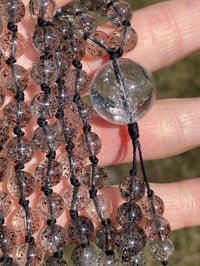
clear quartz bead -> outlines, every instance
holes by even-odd
[[[151,241],[149,246],[152,257],[162,262],[166,262],[167,264],[169,257],[173,254],[174,250],[174,247],[172,241],[168,239],[167,239],[163,241]],[[166,265],[165,263],[164,265]]]
[[[18,104],[18,102],[14,100],[14,101],[9,102],[4,108],[3,111],[3,115],[5,120],[9,126],[10,127],[14,127],[16,124],[17,123],[19,127],[23,128],[24,127],[30,122],[32,116],[29,105],[25,102],[20,102],[20,104]]]
[[[77,210],[81,210],[87,207],[87,206],[89,202],[89,198],[88,191],[85,186],[80,186],[78,190],[78,193],[76,197]],[[65,204],[69,209],[71,208],[73,193],[74,190],[72,186],[68,186],[64,193],[63,197],[65,202]]]
[[[0,217],[4,217],[8,216],[12,209],[12,202],[10,197],[9,194],[3,191],[0,191]]]
[[[152,75],[141,66],[129,59],[121,58],[113,62],[111,60],[103,66],[95,75],[91,83],[91,99],[94,107],[99,114],[105,119],[113,123],[118,124],[126,124],[131,123],[136,121],[145,115],[152,105],[155,99],[155,93],[156,89],[155,82]],[[114,72],[113,63],[115,68],[117,68],[118,77],[117,80]]]
[[[18,32],[16,37],[13,41],[12,36],[12,32],[8,31],[1,35],[0,41],[0,45],[2,54],[6,57],[9,57],[13,52],[12,50],[14,45],[16,50],[14,53],[14,56],[17,58],[24,54],[24,53],[26,49],[26,44],[25,39],[22,34],[19,33]]]
[[[0,243],[0,248],[1,250],[3,246],[7,248],[6,249],[7,254],[12,253],[17,247],[19,242],[18,236],[13,228],[5,226],[3,226],[1,227],[0,238],[3,240]]]
[[[20,194],[19,184],[17,175],[19,175],[20,182],[23,188],[24,196],[27,197],[31,195],[34,191],[35,185],[35,179],[30,173],[23,171],[19,172],[21,173],[16,173],[8,178],[7,188],[10,194],[14,197],[18,197],[22,196]]]
[[[103,195],[98,195],[98,211],[103,219],[109,219],[113,209],[112,202],[104,197]],[[97,214],[96,208],[92,199],[91,199],[86,209],[87,212],[89,217],[95,221],[98,222],[102,221],[101,220],[98,213]]]
[[[164,240],[168,238],[171,231],[170,225],[168,221],[164,218],[162,217],[160,217],[156,219],[158,221],[156,222],[153,220],[148,220],[145,226],[145,232],[150,239],[153,240],[158,240],[160,236],[162,240]],[[157,225],[158,223],[158,227]]]
[[[43,0],[42,3],[43,15],[45,20],[50,20],[55,15],[56,11],[56,2],[53,0]],[[29,3],[29,11],[32,16],[34,16],[38,17],[40,15],[41,7],[41,1],[39,0],[30,0]]]
[[[86,48],[89,53],[93,56],[102,57],[106,55],[107,53],[106,49],[105,49],[98,44],[97,44],[92,40],[96,40],[99,43],[103,45],[103,46],[107,48],[109,46],[108,43],[108,35],[106,33],[99,31],[94,31],[87,40]]]
[[[55,219],[56,218],[60,217],[64,211],[64,201],[62,197],[57,193],[53,192],[51,195],[50,202],[50,204],[48,198],[44,195],[42,195],[39,199],[37,203],[37,209],[40,214],[41,218],[48,219],[52,218],[51,217],[51,211],[53,214]],[[50,206],[51,204],[51,208]]]
[[[5,120],[1,119],[0,120],[0,144],[1,146],[5,144],[9,138],[9,129],[8,125]]]
[[[4,157],[0,157],[0,182],[4,181],[8,176],[9,178],[11,167],[10,168],[10,163],[8,159],[9,158]]]
[[[12,139],[7,143],[7,158],[14,162],[14,163],[18,163],[19,161],[22,163],[26,163],[30,161],[32,159],[34,151],[33,145],[31,141],[25,137],[21,137],[20,140],[20,145],[18,145],[18,138],[16,137]]]
[[[121,26],[123,23],[123,22],[127,20],[130,21],[132,16],[132,11],[131,7],[129,3],[124,1],[121,1],[117,2],[113,2],[111,6],[108,8],[107,12],[107,16],[110,22],[117,26]]]
[[[26,243],[22,243],[17,247],[16,254],[16,261],[18,264],[19,265],[26,265],[27,259],[27,252],[29,247],[29,252],[31,259],[30,264],[28,265],[32,266],[36,266],[41,265],[42,262],[44,257],[44,252],[41,246],[39,245],[35,246],[31,246],[31,247],[27,244]]]
[[[70,221],[68,228],[68,234],[71,239],[80,243],[81,244],[87,244],[92,236],[93,236],[94,230],[94,226],[90,219],[87,219],[89,218],[83,216],[79,216],[78,219],[78,229],[77,226],[77,221],[73,220]]]
[[[120,185],[119,186],[119,190],[122,198],[126,200],[130,200],[130,195],[134,201],[138,201],[139,200],[144,196],[145,190],[145,186],[144,181],[140,178],[135,176],[134,178],[133,176],[133,181],[131,182],[132,177],[130,176],[125,176],[122,181]]]
[[[122,227],[127,228],[134,228],[135,226],[140,224],[142,220],[142,212],[139,206],[136,204],[128,202],[124,202],[118,207],[117,212],[116,218],[118,222]]]
[[[97,253],[94,247],[90,245],[85,247],[84,248],[79,245],[77,245],[73,248],[72,252],[72,256],[71,257],[76,266],[98,266],[97,263]]]
[[[60,163],[54,160],[51,161],[51,166],[49,170],[48,167],[48,160],[43,160],[36,166],[35,171],[35,177],[37,182],[41,184],[41,186],[44,186],[47,179],[47,172],[49,177],[48,179],[50,186],[54,186],[58,184],[61,180],[63,171]]]
[[[22,91],[26,89],[28,89],[27,88],[29,84],[29,74],[27,70],[23,67],[19,65],[16,64],[13,66],[15,74],[14,77],[11,68],[7,66],[7,67],[4,68],[0,74],[1,82],[1,83],[3,87],[11,92],[15,93],[17,92],[16,83]]]
[[[80,37],[82,37],[86,34],[90,34],[95,31],[97,27],[97,23],[95,19],[92,16],[85,13],[79,13],[74,19],[72,26],[74,34]]]
[[[1,0],[0,5],[0,13],[2,17],[3,20],[8,21],[6,22],[12,21],[15,23],[17,23],[21,21],[24,18],[25,14],[25,7],[22,1],[20,0],[14,0],[16,1],[10,0]]]

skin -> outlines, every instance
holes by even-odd
[[[152,72],[169,66],[196,51],[200,49],[200,36],[199,38],[200,27],[199,16],[200,4],[200,0],[172,0],[153,5],[135,12],[132,21],[132,25],[138,34],[139,40],[137,47],[124,56],[134,60],[143,65]],[[157,159],[164,158],[184,152],[200,145],[200,125],[199,121],[200,115],[200,98],[189,98],[187,99],[167,99],[157,101],[151,111],[139,122],[140,130],[140,139],[143,150],[144,159]],[[200,225],[200,215],[199,211],[200,203],[200,179],[197,178],[184,181],[167,184],[153,184],[152,187],[156,192],[156,194],[163,198],[166,207],[165,216],[171,224],[172,229],[179,229],[185,227]],[[131,161],[132,157],[132,148],[130,140],[128,136],[126,127],[113,125],[99,118],[93,123],[93,130],[101,137],[103,144],[103,148],[98,157],[103,166]],[[90,58],[86,58],[83,63],[85,70],[92,75],[102,62],[101,59],[96,60]],[[27,67],[31,67],[31,62],[36,59],[37,53],[31,48],[29,48],[29,56],[23,56],[18,62]],[[115,208],[119,204],[120,198],[116,187],[105,188],[103,193],[107,194],[107,196],[112,195],[112,200]],[[27,17],[24,23],[20,26],[21,31],[25,34],[33,31],[34,26],[29,17]],[[58,7],[68,3],[69,1],[56,0]],[[108,25],[104,25],[100,28],[108,32],[110,30]]]

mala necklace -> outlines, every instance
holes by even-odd
[[[0,130],[0,179],[1,183],[0,200],[0,265],[67,265],[64,257],[64,249],[73,242],[71,257],[74,265],[106,265],[141,266],[145,265],[145,257],[142,251],[148,237],[151,255],[165,266],[173,252],[173,244],[169,239],[170,225],[163,216],[164,204],[161,198],[155,195],[148,182],[142,155],[137,121],[146,114],[155,100],[156,86],[152,75],[140,65],[129,59],[123,58],[124,54],[134,49],[137,43],[137,34],[131,26],[132,11],[130,5],[124,1],[99,0],[75,1],[57,10],[54,0],[29,0],[29,10],[36,28],[32,34],[32,44],[38,55],[37,61],[33,63],[30,73],[18,63],[18,59],[27,51],[23,35],[18,32],[18,25],[23,21],[26,11],[22,0],[0,0],[0,30],[1,34],[0,43],[1,52],[0,57],[0,105],[1,109]],[[117,209],[116,216],[117,228],[110,219],[113,210],[112,202],[101,194],[102,188],[106,186],[107,176],[105,169],[99,166],[98,154],[103,144],[92,128],[91,123],[95,116],[94,108],[101,117],[114,124],[126,125],[133,147],[133,157],[132,168],[127,176],[123,178],[119,186],[119,193],[124,201]],[[105,63],[95,74],[92,80],[84,70],[81,62],[86,53],[93,57],[101,57]],[[107,19],[114,29],[110,34],[100,31],[97,22],[99,16]],[[142,172],[142,178],[137,176],[137,156],[138,156]],[[90,90],[91,103],[83,96]]]

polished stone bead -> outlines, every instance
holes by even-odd
[[[25,243],[21,243],[17,248],[16,253],[16,261],[18,264],[19,265],[26,265],[27,259],[27,251],[31,258],[29,266],[36,266],[41,265],[42,261],[43,263],[44,256],[44,252],[41,246],[40,245],[34,246],[27,246],[29,245]],[[29,247],[29,252],[28,250]]]
[[[126,27],[119,27],[109,35],[109,47],[116,50],[122,48],[124,52],[128,52],[132,50],[136,47],[138,40],[137,34],[135,30],[133,28],[129,27],[125,28]]]
[[[68,231],[69,237],[73,240],[78,242],[81,244],[87,244],[93,235],[94,231],[94,226],[91,220],[86,217],[82,216],[79,216],[78,219],[78,224],[76,220],[71,220],[68,227]]]
[[[17,175],[19,175],[20,182],[22,186],[24,195],[26,197],[30,196],[34,191],[35,185],[35,179],[30,173],[23,171],[19,172],[21,173],[16,173],[8,178],[7,188],[10,194],[14,197],[18,197],[18,199],[21,195],[20,194],[19,184]]]
[[[123,22],[128,20],[129,22],[131,19],[132,15],[132,11],[131,7],[129,3],[124,1],[116,1],[118,2],[113,2],[111,6],[108,8],[107,12],[107,16],[110,22],[117,26],[119,26],[123,25]]]
[[[59,218],[57,217],[61,216],[64,211],[64,199],[57,193],[53,192],[51,195],[50,199],[50,203],[48,198],[44,195],[41,196],[38,200],[37,205],[37,209],[42,219],[51,219],[51,215],[53,214],[54,219]]]
[[[7,144],[7,158],[14,162],[14,163],[18,163],[20,160],[20,163],[26,163],[28,162],[32,159],[34,151],[33,145],[31,141],[25,137],[21,137],[20,139],[20,146],[18,142],[19,140],[16,136],[15,138],[12,138]]]
[[[18,23],[19,22],[24,18],[25,14],[25,7],[22,1],[20,0],[14,0],[16,1],[10,0],[1,0],[0,5],[0,13],[3,20],[8,21],[6,22],[13,21],[14,23]]]
[[[10,196],[7,192],[1,191],[0,192],[0,216],[1,218],[4,217],[8,216],[10,213],[12,209],[13,205],[12,201],[11,200]]]
[[[3,87],[11,92],[15,93],[17,92],[16,83],[17,83],[21,91],[22,90],[28,89],[27,88],[29,84],[29,74],[27,70],[23,67],[19,65],[16,64],[12,67],[14,68],[15,76],[13,76],[13,73],[10,67],[7,66],[5,67],[4,68],[0,74],[1,82],[1,84]]]
[[[134,178],[133,176],[133,181],[131,182],[132,177],[130,176],[125,176],[122,181],[120,185],[119,184],[119,189],[121,196],[124,200],[129,200],[131,195],[132,200],[137,201],[141,199],[144,195],[145,191],[145,186],[144,181],[140,178],[135,176]]]
[[[1,119],[0,120],[0,144],[1,146],[5,144],[9,138],[9,129],[8,125],[5,120]]]
[[[158,220],[158,226],[157,228],[157,224],[155,224],[154,220],[148,220],[145,226],[145,231],[148,237],[152,240],[158,240],[160,236],[162,240],[164,240],[168,238],[171,231],[170,225],[168,221],[164,218],[162,217],[160,217],[156,220]]]
[[[61,35],[59,31],[55,28],[51,26],[45,27],[43,27],[37,26],[33,34],[32,38],[32,42],[34,47],[41,52],[49,51],[52,52],[56,50],[59,47],[61,39]]]
[[[116,218],[118,222],[122,227],[127,228],[133,228],[141,223],[142,219],[142,212],[139,206],[136,204],[128,202],[124,202],[118,207],[117,212]]]
[[[3,114],[4,118],[7,123],[9,127],[14,127],[16,124],[16,122],[18,126],[22,128],[26,126],[30,121],[32,116],[29,105],[25,102],[21,102],[19,105],[17,101],[13,100],[14,101],[11,101],[5,106],[3,110]]]
[[[102,144],[101,145],[101,141],[97,134],[93,132],[88,132],[87,135],[87,141],[85,135],[86,134],[83,134],[78,138],[77,143],[77,151],[83,159],[89,157],[93,155],[97,155],[100,152]],[[90,151],[89,152],[88,146],[90,147]]]
[[[47,153],[49,152],[49,147],[51,147],[51,150],[56,151],[62,143],[63,139],[59,131],[58,130],[56,123],[54,124],[45,126],[45,130],[41,127],[36,128],[36,129],[33,134],[33,143],[34,145],[39,151]]]
[[[102,57],[106,55],[107,53],[106,49],[97,44],[92,40],[94,40],[101,44],[107,48],[109,47],[108,36],[106,33],[100,31],[96,31],[91,34],[89,39],[87,39],[86,48],[89,53],[93,56],[98,57]]]
[[[66,266],[68,265],[66,261],[62,258],[56,258],[52,256],[51,256],[45,260],[42,265],[43,266]]]
[[[89,217],[93,220],[97,222],[100,222],[101,220],[99,216],[100,213],[101,214],[101,218],[105,220],[105,219],[109,219],[113,209],[112,202],[108,199],[104,197],[106,196],[100,195],[96,196],[98,197],[97,202],[98,200],[98,209],[99,215],[96,210],[96,208],[92,199],[90,201],[86,209],[87,212]]]
[[[97,253],[94,247],[90,245],[85,247],[84,248],[79,245],[77,245],[73,248],[71,257],[76,266],[98,266],[97,263]]]
[[[22,34],[18,33],[17,34],[16,38],[13,40],[12,36],[12,32],[8,31],[1,35],[0,42],[1,51],[6,58],[8,58],[12,53],[15,58],[19,58],[22,54],[23,55],[27,47],[26,48],[26,43],[25,39]],[[15,46],[15,51],[13,54],[13,46]]]
[[[56,252],[58,247],[61,248],[65,247],[68,238],[67,231],[66,229],[61,226],[56,224],[53,228],[54,228],[53,231],[51,226],[48,226],[43,229],[40,236],[41,244],[45,251],[54,252]]]
[[[89,197],[87,188],[83,186],[80,186],[78,190],[78,194],[76,196],[76,205],[78,210],[81,210],[87,207],[89,202]],[[72,201],[73,193],[74,190],[72,186],[68,186],[64,193],[63,198],[65,202],[66,207],[70,209]]]
[[[89,188],[91,188],[93,184],[98,189],[102,188],[103,187],[107,184],[108,178],[107,171],[106,173],[105,169],[97,166],[94,170],[94,174],[93,171],[93,165],[86,165],[83,170],[81,175],[80,180],[81,183]],[[92,180],[92,174],[93,176],[93,183]]]
[[[11,168],[10,163],[8,159],[9,158],[4,157],[0,157],[0,182],[4,181],[5,179],[9,177]]]
[[[145,196],[136,203],[140,206],[143,213],[144,217],[150,220],[152,220],[153,219],[152,214],[151,208],[149,202],[149,200],[147,196]],[[153,202],[156,213],[159,217],[163,215],[164,211],[164,203],[162,199],[159,196],[155,195],[153,197]]]
[[[51,165],[48,169],[48,160],[43,160],[36,166],[35,171],[35,177],[37,182],[42,186],[44,186],[46,182],[47,178],[47,174],[48,176],[48,181],[50,186],[54,186],[58,184],[61,180],[63,172],[62,167],[60,163],[54,160],[51,161]]]
[[[94,107],[99,114],[105,119],[113,123],[118,124],[125,124],[134,122],[138,120],[144,116],[148,111],[151,107],[155,99],[155,91],[156,89],[155,82],[152,75],[141,66],[129,59],[121,58],[113,63],[110,61],[101,67],[97,72],[93,78],[91,85],[91,99]],[[114,68],[117,70],[115,74]]]
[[[168,239],[163,240],[165,241],[151,241],[149,246],[150,252],[152,256],[152,257],[162,262],[168,262],[169,257],[173,254],[174,250],[174,247],[172,241]]]
[[[84,37],[85,34],[90,34],[95,31],[97,27],[97,23],[95,19],[96,18],[94,18],[88,14],[84,13],[79,13],[74,19],[72,26],[73,31],[75,35],[82,37]]]
[[[57,7],[56,6],[56,2],[53,0],[43,0],[42,3],[43,15],[45,20],[50,20],[55,15]],[[30,0],[29,3],[29,11],[32,16],[34,16],[38,17],[40,14],[40,9],[41,1],[39,0]]]
[[[107,228],[104,226],[102,226],[96,229],[96,237],[95,241],[98,247],[104,251],[109,251],[114,250],[115,246],[115,238],[117,234],[117,229],[113,228],[115,227],[110,226]]]
[[[11,254],[14,250],[15,251],[18,245],[19,241],[18,236],[13,228],[5,226],[3,226],[1,227],[0,236],[1,239],[0,244],[0,250],[3,246],[7,248],[6,249],[7,254]]]
[[[31,102],[31,110],[33,114],[37,117],[41,117],[45,119],[48,119],[53,117],[54,116],[55,116],[58,106],[58,101],[54,96],[53,94],[50,94],[46,100],[46,98],[44,93],[42,92],[38,93],[33,97],[33,98]]]
[[[130,257],[129,256],[127,257],[123,257],[122,263],[121,266],[145,266],[146,264],[145,256],[143,252],[141,250],[139,253],[134,256]]]

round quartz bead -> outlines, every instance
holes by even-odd
[[[78,229],[77,226],[77,221],[75,220],[71,220],[69,225],[68,227],[68,231],[69,237],[73,240],[78,242],[81,244],[87,244],[92,236],[93,236],[94,230],[94,226],[90,219],[87,219],[89,218],[83,216],[79,216],[78,221]]]
[[[4,120],[0,119],[0,144],[1,146],[5,144],[9,138],[9,128],[7,124]]]
[[[8,216],[12,209],[12,202],[10,198],[9,194],[3,191],[0,191],[0,217],[4,217]]]
[[[87,135],[87,142],[84,134],[83,134],[78,138],[77,143],[77,150],[79,154],[80,154],[82,158],[86,158],[91,156],[96,155],[100,152],[102,144],[101,145],[101,141],[97,134],[93,132],[88,132]],[[90,147],[90,151],[88,150],[88,146]]]
[[[74,59],[78,59],[80,62],[85,54],[85,46],[81,40],[75,37],[75,38],[72,39],[73,46],[68,40],[69,44],[69,57]]]
[[[109,47],[116,50],[122,48],[124,52],[128,52],[132,50],[136,47],[138,40],[137,34],[135,30],[133,28],[129,27],[125,28],[126,27],[121,27],[119,28],[118,28],[113,32],[110,34],[109,39]]]
[[[67,20],[63,20],[57,19],[55,16],[52,21],[53,25],[61,34],[63,39],[65,39],[69,38],[70,35],[70,38],[72,34],[72,30],[70,22]]]
[[[74,125],[74,123],[69,122],[69,118],[67,114],[62,118],[61,117],[60,124],[58,124],[59,129],[62,135],[64,136],[65,140],[72,140],[77,137],[78,133],[78,129],[77,126],[79,125]],[[66,99],[67,98],[69,97],[65,97],[65,101]]]
[[[16,84],[18,84],[18,86],[22,91],[26,89],[28,89],[27,88],[29,84],[29,75],[27,70],[23,67],[15,64],[13,67],[15,72],[14,78],[12,71],[10,67],[5,67],[1,73],[0,75],[1,81],[1,83],[3,87],[11,92],[16,93],[17,91]]]
[[[124,177],[122,182],[119,186],[119,190],[122,198],[126,200],[129,200],[131,195],[131,197],[134,201],[138,201],[139,200],[144,196],[145,190],[145,186],[144,181],[140,178],[135,176],[134,178],[133,176],[133,181],[131,182],[132,177],[128,176],[127,176],[125,177]],[[132,182],[132,186],[131,184]]]
[[[127,228],[134,228],[135,226],[140,224],[142,220],[142,212],[140,208],[137,204],[126,202],[125,202],[119,206],[117,210],[117,214],[116,218],[118,222],[122,227]]]
[[[134,256],[144,247],[145,243],[145,237],[144,233],[142,229],[141,228],[138,232],[137,230],[128,232],[129,231],[123,230],[119,231],[115,238],[115,246],[118,252],[124,257],[129,257]]]
[[[10,168],[11,170],[10,164],[8,159],[4,157],[0,157],[0,182],[4,181],[10,174]]]
[[[32,234],[37,233],[39,229],[41,224],[41,221],[39,213],[36,209],[29,209],[30,213],[30,219],[28,219],[27,221],[25,212],[23,208],[19,208],[21,209],[17,210],[12,218],[12,225],[15,230],[15,232],[19,233],[21,235],[25,235],[26,233],[26,227],[27,223],[29,224],[28,227],[32,229],[31,230]]]
[[[41,265],[42,262],[44,257],[44,252],[41,246],[36,246],[36,247],[32,245],[30,247],[28,244],[24,243],[18,246],[16,252],[16,262],[20,265],[26,265],[27,259],[27,251],[31,259],[30,264],[28,265],[32,266],[36,266]],[[29,252],[28,250],[29,247]]]
[[[108,255],[104,253],[106,252],[100,251],[98,253],[98,261],[97,265],[100,266],[117,266],[121,265],[120,263],[120,259],[117,253],[115,251],[113,255]]]
[[[153,240],[157,240],[161,237],[162,240],[164,240],[168,238],[171,231],[170,225],[168,221],[165,218],[161,217],[160,217],[157,219],[158,223],[158,228],[157,226],[154,221],[155,220],[148,220],[145,226],[145,232],[150,239]]]
[[[140,251],[137,255],[131,257],[127,256],[129,257],[123,257],[123,259],[122,266],[145,266],[146,264],[145,256],[143,252]]]
[[[27,197],[31,195],[34,191],[35,185],[35,179],[31,174],[27,172],[22,171],[20,172],[15,174],[9,177],[7,185],[8,190],[13,197],[18,197],[22,196],[20,194],[19,184],[18,180],[17,175],[19,175],[20,181],[21,184],[23,188],[24,196]]]
[[[13,128],[16,124],[16,122],[18,126],[22,128],[26,126],[30,121],[32,116],[29,105],[25,102],[20,102],[20,107],[16,100],[9,102],[4,108],[3,111],[4,118],[9,126]]]
[[[110,61],[103,66],[95,75],[91,83],[91,98],[94,107],[99,114],[105,119],[113,123],[118,124],[126,124],[131,123],[136,121],[145,115],[152,105],[155,99],[155,93],[156,89],[155,82],[152,75],[148,72],[142,67],[138,64],[129,59],[121,58],[117,61],[116,60],[114,66],[120,69],[118,75],[121,77],[116,78],[113,67],[112,61]],[[117,81],[118,79],[122,81],[120,83],[120,87]]]
[[[50,219],[51,217],[51,213],[53,213],[54,218],[58,218],[64,211],[64,201],[62,197],[57,193],[54,192],[51,194],[50,203],[48,198],[44,195],[41,196],[38,201],[37,206],[38,212],[39,212],[41,217],[45,219]],[[51,204],[51,209],[50,207]]]
[[[4,104],[5,98],[5,93],[3,88],[1,86],[0,89],[0,107]]]
[[[98,247],[104,251],[106,251],[113,250],[115,245],[115,238],[117,233],[117,229],[114,228],[110,226],[108,230],[105,226],[101,226],[101,227],[96,229],[96,243]]]
[[[68,91],[69,93],[74,95],[75,93],[75,92],[82,95],[89,91],[90,85],[91,80],[90,79],[87,73],[83,70],[79,70],[75,69],[69,71],[65,77],[66,82]]]
[[[81,183],[89,188],[93,187],[92,186],[92,173],[93,175],[93,180],[94,186],[98,189],[102,188],[106,185],[108,178],[107,174],[104,168],[96,167],[95,166],[94,173],[93,172],[93,165],[86,165],[81,175],[80,180]]]
[[[55,252],[59,249],[58,248],[64,248],[67,242],[67,230],[65,230],[62,226],[55,224],[53,228],[54,228],[52,232],[52,226],[48,226],[42,230],[40,238],[41,240],[41,244],[44,249],[45,250],[51,252]]]
[[[18,33],[17,34],[15,39],[13,41],[12,33],[11,31],[7,31],[1,35],[0,42],[1,51],[5,57],[9,57],[12,52],[12,47],[15,46],[16,51],[14,52],[14,56],[17,58],[24,54],[26,47],[26,43],[25,39],[22,34]]]
[[[56,8],[57,10],[56,4],[54,0],[44,0],[42,1],[42,5],[43,15],[45,20],[49,20],[54,17],[54,16],[56,12]],[[29,11],[32,16],[34,16],[38,17],[40,14],[40,9],[41,1],[39,0],[30,0],[29,3]]]
[[[60,46],[61,47],[57,48],[54,55],[56,64],[58,69],[59,69],[59,75],[63,77],[67,74],[72,61],[73,60],[70,54],[69,47],[67,42],[63,42]]]
[[[48,119],[54,117],[56,113],[58,106],[58,102],[56,98],[55,98],[53,94],[50,94],[46,100],[45,95],[42,91],[34,96],[31,102],[31,110],[33,114],[37,117],[43,117],[44,119]]]
[[[62,154],[59,158],[58,160],[60,163],[62,167],[63,171],[63,176],[67,177],[65,178],[70,178],[71,174],[70,166],[69,161],[68,155],[66,154]],[[84,168],[84,163],[81,158],[77,155],[74,155],[73,158],[73,160],[71,160],[71,165],[74,167],[76,175],[79,176],[82,172]]]
[[[172,241],[168,239],[167,239],[163,241],[151,241],[149,246],[150,252],[153,258],[154,258],[166,264],[163,265],[167,265],[168,260],[171,255],[172,255],[174,251],[174,247]]]
[[[38,26],[35,30],[32,37],[32,41],[35,48],[41,52],[50,51],[52,51],[51,52],[55,50],[59,47],[61,38],[60,32],[55,28],[51,26],[46,27],[42,27]]]
[[[25,137],[21,137],[20,140],[20,147],[18,144],[18,139],[19,138],[15,137],[8,142],[7,147],[7,158],[14,162],[14,163],[18,163],[20,160],[20,163],[26,163],[30,161],[32,159],[34,151],[33,146],[31,141],[30,141]]]
[[[111,201],[105,198],[106,197],[102,195],[98,195],[98,211],[101,216],[102,219],[106,219],[110,218],[111,212],[112,214],[113,207]],[[87,212],[89,217],[95,221],[100,222],[98,221],[102,221],[101,220],[96,210],[96,208],[92,199],[91,199],[86,209]]]
[[[144,217],[150,220],[153,220],[152,213],[148,198],[147,195],[140,200],[136,203],[140,206],[143,213]],[[164,211],[164,203],[162,199],[159,196],[155,195],[153,197],[153,202],[156,213],[159,217],[163,215]]]
[[[1,0],[0,5],[0,13],[2,17],[2,19],[8,22],[11,21],[15,23],[17,23],[21,21],[24,18],[25,14],[25,7],[22,1],[20,0],[12,1],[14,0]]]
[[[17,247],[19,242],[17,234],[16,234],[14,229],[9,227],[3,226],[2,225],[0,235],[1,239],[0,244],[0,248],[1,250],[4,245],[4,249],[6,246],[6,253],[8,254],[13,252]]]
[[[107,53],[106,49],[105,49],[98,44],[97,44],[92,40],[96,40],[99,43],[105,47],[108,47],[108,35],[106,33],[99,31],[95,31],[97,32],[93,32],[87,40],[86,48],[89,53],[93,56],[98,57],[102,57],[106,55]]]
[[[53,57],[49,59],[41,59],[40,61],[36,62],[32,65],[31,74],[32,77],[34,81],[38,84],[46,84],[50,85],[54,84],[57,78],[59,73],[59,69],[57,67],[55,59]]]
[[[76,15],[77,14],[81,12],[83,12],[87,11],[86,8],[86,6],[81,5],[80,1],[73,1],[69,3],[61,8],[61,17],[62,19],[70,22],[71,24],[74,23],[74,19]],[[85,4],[85,1],[84,2]]]
[[[124,1],[119,1],[121,2],[113,2],[111,6],[108,8],[107,12],[107,16],[110,22],[117,26],[119,26],[123,25],[123,22],[126,21],[130,21],[132,17],[132,10],[130,4]]]
[[[35,177],[37,182],[41,184],[41,186],[44,186],[46,182],[47,178],[47,170],[48,172],[48,181],[50,186],[54,186],[58,184],[61,180],[63,172],[62,167],[60,163],[54,160],[51,161],[51,165],[49,170],[48,167],[48,160],[43,160],[36,166],[35,171]]]
[[[62,135],[61,137],[60,132],[57,127],[56,123],[54,124],[45,126],[45,131],[43,127],[37,127],[33,134],[33,141],[34,145],[37,149],[43,153],[48,153],[50,148],[55,151],[58,149],[62,142]]]
[[[93,246],[89,245],[85,247],[81,247],[80,245],[77,245],[73,248],[71,257],[75,265],[84,266],[98,266],[97,263],[97,254],[96,250]]]
[[[89,202],[89,198],[88,191],[85,186],[80,186],[78,190],[78,194],[76,196],[76,202],[77,210],[80,210],[85,209]],[[65,191],[63,196],[65,203],[65,204],[69,209],[71,208],[73,193],[74,190],[72,186],[68,186],[68,187]]]
[[[64,259],[60,258],[56,258],[52,256],[49,257],[49,258],[44,261],[42,265],[45,266],[66,266],[68,265]]]
[[[85,34],[90,34],[95,31],[97,27],[97,23],[95,19],[91,16],[85,13],[78,13],[74,19],[72,26],[73,31],[75,35],[82,37],[84,37]]]

